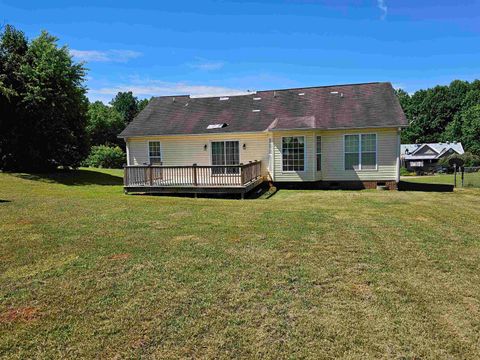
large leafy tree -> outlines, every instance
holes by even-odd
[[[118,92],[114,99],[112,99],[110,103],[115,110],[120,113],[124,121],[125,125],[128,125],[134,118],[137,114],[145,108],[149,101],[150,100],[144,99],[140,100],[136,97],[130,92]]]
[[[90,104],[88,111],[88,119],[86,129],[89,138],[90,144],[94,146],[96,145],[115,144],[122,145],[123,141],[120,142],[117,136],[123,129],[125,124],[122,115],[113,107],[107,106],[100,101],[95,102]]]
[[[465,147],[471,152],[475,154],[480,156],[480,103],[479,105],[475,105],[466,110],[461,114],[462,122],[462,129],[461,127],[463,137],[462,138]]]
[[[10,26],[6,26],[0,37],[0,78],[1,83],[0,102],[1,106],[0,167],[4,169],[27,170],[48,170],[59,166],[77,167],[87,153],[86,120],[88,101],[85,95],[86,90],[83,85],[85,74],[84,65],[74,63],[66,47],[58,47],[56,38],[45,32],[29,43],[24,34]]]
[[[119,92],[115,97],[110,103],[122,116],[123,119],[126,125],[131,122],[138,112],[138,99],[130,92]]]

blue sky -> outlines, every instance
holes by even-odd
[[[108,102],[118,91],[130,90],[141,98],[157,95],[189,94],[198,95],[213,95],[253,90],[378,81],[389,81],[409,92],[439,84],[447,84],[454,79],[472,80],[480,77],[480,0],[429,0],[425,1],[379,0],[265,0],[129,1],[22,1],[0,0],[0,22],[13,24],[33,39],[43,28],[59,38],[61,44],[68,45],[76,59],[85,61],[89,71],[87,84],[90,99]]]

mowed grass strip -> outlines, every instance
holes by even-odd
[[[280,191],[268,200],[232,200],[122,195],[121,171],[83,169],[75,172],[44,176],[21,174],[0,174],[0,356],[7,358],[184,358],[367,358],[475,358],[480,352],[480,190],[471,189],[447,193],[353,191]]]

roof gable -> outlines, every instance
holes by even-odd
[[[286,129],[330,129],[407,126],[407,121],[390,83],[369,83],[363,84],[345,85],[262,91],[240,96],[197,98],[186,96],[169,96],[153,98],[148,105],[127,127],[119,136],[124,137],[162,135],[252,132]],[[218,129],[206,129],[210,124],[227,124],[229,125]]]

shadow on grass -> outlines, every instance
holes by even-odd
[[[6,200],[0,199],[0,203],[7,203],[12,202],[10,200]]]
[[[444,184],[421,183],[400,181],[398,185],[398,191],[412,191],[433,192],[453,192],[454,188],[454,185]]]
[[[20,178],[30,180],[57,183],[73,186],[88,185],[122,185],[123,181],[122,177],[108,174],[97,171],[93,171],[84,169],[79,169],[77,170],[61,170],[61,171],[43,174],[16,174],[14,175]]]
[[[274,195],[274,192],[269,193],[269,188],[268,183],[264,182],[243,196],[245,200],[266,199]],[[143,193],[129,193],[130,196],[147,196],[168,197],[189,198],[193,198],[196,196],[192,193],[183,192],[159,193]],[[241,194],[235,193],[220,193],[216,194],[212,193],[198,193],[196,198],[216,199],[233,200],[237,199],[241,199]]]

